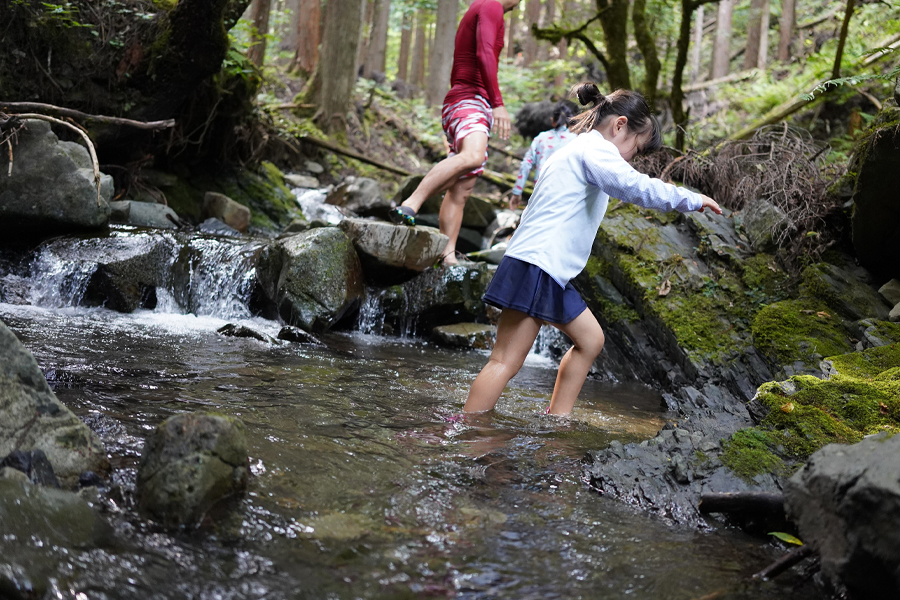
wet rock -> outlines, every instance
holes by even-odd
[[[900,322],[900,303],[893,307],[889,313],[889,320],[892,322]]]
[[[489,249],[470,252],[466,255],[470,260],[484,262],[495,265],[499,265],[505,253],[507,247],[507,243],[500,243]]]
[[[498,211],[495,218],[484,231],[484,237],[486,241],[485,246],[489,248],[493,247],[498,241],[506,241],[514,231],[520,219],[520,215],[513,211],[507,210]]]
[[[106,486],[104,480],[96,473],[92,471],[87,471],[79,475],[78,483],[78,487],[82,489],[85,488],[95,487],[97,488]]]
[[[99,228],[107,224],[110,212],[109,202],[113,191],[113,182],[110,176],[102,174],[99,199],[88,150],[76,143],[59,141],[47,122],[36,120],[27,120],[27,128],[18,132],[18,143],[14,146],[11,176],[6,176],[9,166],[8,151],[0,154],[0,217],[0,233],[5,239],[34,237]]]
[[[244,425],[239,419],[211,413],[178,414],[165,420],[146,441],[137,477],[137,503],[140,511],[169,528],[198,526],[210,510],[225,500],[243,493],[247,486],[249,475],[249,463]]]
[[[53,581],[59,574],[59,555],[55,552],[48,552],[49,548],[90,550],[108,544],[112,539],[112,529],[95,509],[72,492],[28,484],[20,481],[0,479],[0,521],[3,525],[3,534],[0,538],[0,553],[3,557],[0,567],[0,596],[7,598],[44,598],[49,589],[58,589]]]
[[[48,274],[46,293],[57,293],[60,289],[72,295],[66,299],[43,298],[44,288],[36,289],[37,304],[52,305],[60,303],[73,305],[102,306],[122,312],[132,312],[141,306],[152,307],[155,303],[155,288],[167,282],[171,265],[178,249],[177,241],[168,234],[146,232],[138,234],[132,233],[99,238],[61,238],[41,244],[35,269]],[[60,273],[59,264],[72,263],[73,268]],[[61,277],[66,281],[54,281]]]
[[[791,224],[783,210],[766,200],[758,199],[747,204],[742,216],[741,224],[754,248],[761,252],[767,252],[776,249],[778,236]]]
[[[276,337],[281,340],[304,344],[308,344],[322,346],[324,345],[319,339],[307,332],[297,327],[291,326],[283,326]]]
[[[215,192],[206,192],[203,205],[203,213],[206,218],[213,217],[218,219],[233,228],[245,234],[250,223],[251,215],[250,209],[223,194]]]
[[[400,226],[384,222],[348,218],[341,222],[340,228],[352,241],[362,263],[367,279],[377,283],[388,284],[409,279],[416,272],[420,272],[436,263],[447,243],[448,238],[435,229],[421,226],[412,227]]]
[[[314,177],[297,174],[286,174],[285,179],[286,183],[296,188],[315,189],[320,187],[318,180]]]
[[[391,323],[395,330],[415,331],[420,330],[428,332],[436,326],[469,321],[486,321],[485,306],[482,297],[493,273],[486,263],[473,263],[469,265],[458,265],[429,269],[408,282],[386,289],[382,301],[386,320]]]
[[[196,229],[200,232],[205,234],[226,237],[241,237],[242,233],[218,219],[213,217],[210,217],[199,224]]]
[[[156,203],[126,200],[110,202],[111,211],[110,222],[130,225],[140,227],[147,227],[165,229],[173,229],[178,227],[181,221],[176,213],[166,205]]]
[[[17,451],[33,457],[32,451],[40,450],[52,466],[52,472],[66,485],[73,485],[80,473],[87,470],[106,471],[110,467],[105,451],[98,437],[66,407],[52,393],[33,356],[4,324],[0,323],[0,456],[6,456]]]
[[[306,231],[312,227],[311,223],[304,219],[295,219],[283,230],[279,237],[285,237]],[[324,226],[322,223],[317,226]]]
[[[808,294],[820,298],[828,304],[841,312],[841,314],[853,320],[868,318],[887,319],[890,309],[876,291],[865,282],[865,273],[855,274],[849,270],[827,263],[821,263],[807,267],[803,272],[803,291]]]
[[[281,239],[275,244],[266,248],[260,257],[258,277],[266,297],[275,304],[282,318],[288,323],[315,333],[327,330],[358,305],[364,293],[362,270],[351,240],[337,227],[323,227]]]
[[[383,194],[377,181],[369,178],[349,176],[329,193],[325,201],[328,204],[339,206],[355,214],[365,217],[375,217],[387,220],[389,211],[394,204]]]
[[[27,484],[31,484],[31,481],[26,473],[18,469],[11,467],[0,467],[0,479],[11,480]]]
[[[16,450],[12,452],[0,461],[0,467],[9,467],[20,471],[26,475],[31,483],[52,487],[59,488],[60,484],[54,472],[51,464],[42,450],[36,449],[37,450],[26,451]]]
[[[306,220],[313,226],[319,227],[324,226],[337,226],[346,216],[338,207],[324,203],[326,194],[319,190],[308,190],[307,192],[298,194],[296,200],[301,209]]]
[[[274,341],[272,337],[242,325],[237,325],[229,323],[217,330],[217,333],[228,337],[251,338],[266,343],[273,343]]]
[[[496,335],[496,326],[473,323],[458,323],[453,325],[437,326],[432,331],[432,337],[434,341],[444,346],[480,349],[492,349]]]
[[[470,197],[466,202],[464,208],[461,226],[464,227],[474,229],[480,232],[484,231],[496,218],[497,210],[494,205],[487,201],[476,197]],[[420,209],[419,213],[427,213],[438,214],[443,197],[433,196],[427,200]]]
[[[881,434],[852,445],[828,445],[812,455],[807,464],[786,483],[785,490],[786,506],[789,514],[798,525],[801,539],[815,549],[821,558],[822,572],[833,581],[845,584],[853,597],[871,599],[900,598],[900,539],[895,533],[900,530],[900,437]]]
[[[900,134],[896,127],[900,114],[900,107],[888,106],[879,113],[870,128],[859,142],[848,170],[858,174],[853,199],[854,207],[852,217],[852,241],[861,265],[886,278],[900,278],[900,246],[897,242],[900,237],[900,209],[894,181],[900,162]]]
[[[424,177],[423,175],[412,175],[402,181],[394,195],[393,200],[393,205],[399,205],[410,196],[412,195]],[[433,195],[426,201],[431,207],[435,206],[439,207],[444,195],[443,193]],[[437,213],[437,210],[427,211],[423,209],[418,212],[421,214],[432,212]]]
[[[878,291],[891,307],[900,304],[900,280],[892,279],[883,285]]]
[[[27,278],[14,274],[10,273],[0,277],[0,302],[11,304],[24,305],[30,304],[30,282]]]
[[[304,162],[304,170],[315,175],[319,175],[324,173],[324,167],[316,162],[308,160]]]

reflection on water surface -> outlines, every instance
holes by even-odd
[[[590,492],[580,479],[580,461],[586,451],[616,440],[631,441],[651,437],[663,423],[658,395],[642,385],[604,385],[588,381],[571,421],[541,415],[552,391],[556,365],[531,357],[491,416],[456,421],[470,383],[488,356],[484,353],[448,351],[418,343],[353,334],[330,336],[327,349],[222,337],[214,331],[225,322],[214,318],[140,312],[128,316],[100,309],[43,309],[0,304],[1,318],[34,353],[62,400],[98,431],[111,454],[122,493],[109,517],[115,528],[115,541],[98,548],[40,548],[40,553],[52,566],[62,598],[80,590],[90,598],[561,598],[690,599],[721,591],[715,598],[816,598],[815,593],[794,590],[794,580],[741,587],[740,581],[772,560],[774,551],[735,531],[709,535],[672,527]],[[136,517],[129,502],[144,436],[168,415],[192,410],[213,410],[241,417],[247,425],[253,474],[250,493],[220,526],[188,535],[169,535]],[[271,335],[278,331],[271,321],[244,322]]]

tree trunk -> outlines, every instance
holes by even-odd
[[[627,59],[627,26],[629,7],[629,0],[597,0],[597,9],[603,11],[599,20],[604,33],[606,45],[607,71],[608,83],[610,91],[622,88],[631,89],[630,74]]]
[[[506,38],[507,59],[510,61],[514,61],[516,57],[515,38],[517,20],[519,13],[518,7],[509,12],[509,20],[508,25],[506,28]]]
[[[546,0],[541,27],[546,27],[553,23],[556,18],[555,14],[556,4],[556,0]],[[547,61],[550,57],[550,45],[546,43],[539,43],[538,48],[538,61]]]
[[[768,0],[751,0],[748,22],[747,39],[745,48],[743,69],[750,69],[758,66],[762,29],[763,13],[769,9]]]
[[[847,0],[844,18],[839,36],[838,45],[836,52],[832,73],[832,79],[836,79],[840,77],[841,65],[842,57],[846,41],[849,25],[855,6],[856,0]]]
[[[757,68],[764,69],[768,61],[768,51],[769,29],[771,8],[769,0],[766,0],[764,8],[761,14],[760,31],[760,37],[757,62]]]
[[[321,0],[300,0],[299,7],[299,16],[297,33],[298,43],[292,70],[298,71],[305,76],[312,74],[318,61],[321,17]]]
[[[563,13],[561,16],[561,20],[566,23],[575,9],[574,0],[565,0],[563,7]],[[559,58],[564,60],[568,58],[568,40],[564,37],[560,39],[558,44]],[[556,76],[554,82],[554,87],[559,87],[565,84],[566,73],[561,71]]]
[[[696,83],[700,77],[701,49],[703,36],[704,22],[704,7],[700,6],[695,12],[695,21],[691,51],[691,82]]]
[[[782,0],[782,15],[780,25],[780,31],[778,55],[778,60],[785,63],[791,59],[791,43],[796,22],[795,8],[796,4],[796,0]]]
[[[439,0],[436,18],[435,31],[430,60],[426,98],[428,105],[433,106],[441,105],[449,87],[451,67],[452,67],[459,0]]]
[[[370,43],[373,26],[375,4],[376,0],[362,0],[363,4],[361,8],[361,18],[362,20],[360,24],[356,63],[356,70],[357,74],[361,71],[368,54],[368,50]]]
[[[652,111],[655,111],[655,103],[658,82],[661,65],[659,60],[654,36],[650,28],[646,14],[646,0],[634,0],[632,15],[635,39],[644,60],[645,68],[645,76],[643,93]]]
[[[287,51],[296,50],[298,46],[298,38],[300,15],[300,0],[284,0],[285,10],[289,12],[289,16],[285,21],[284,30],[280,44],[279,49],[283,51]]]
[[[681,0],[682,11],[679,34],[676,44],[677,51],[672,83],[671,99],[674,124],[676,128],[676,137],[675,146],[679,151],[683,151],[688,117],[683,106],[684,96],[683,87],[683,73],[686,65],[691,38],[691,20],[695,9],[702,5],[703,1]]]
[[[523,45],[523,66],[528,67],[537,59],[538,49],[538,41],[531,33],[532,26],[539,23],[540,18],[541,0],[526,0],[524,19],[525,17],[526,32]]]
[[[424,82],[426,47],[426,39],[425,20],[421,11],[416,16],[415,34],[411,70],[411,82],[416,86],[421,88]]]
[[[316,116],[317,121],[325,133],[340,133],[346,131],[346,116],[352,103],[352,94],[357,72],[356,63],[362,14],[362,0],[331,0],[326,4],[321,54],[321,65],[327,65],[327,74],[322,75],[326,69],[321,68],[317,70],[318,85],[313,88],[318,90],[314,101],[319,107]]]
[[[390,14],[390,0],[376,0],[375,4],[373,25],[362,76],[372,79],[374,73],[384,73],[386,69],[386,54],[388,34],[388,26]]]
[[[262,66],[264,62],[266,50],[266,37],[268,33],[271,4],[271,0],[253,0],[251,5],[250,18],[253,23],[253,30],[251,36],[251,46],[247,52],[248,60],[258,67]]]
[[[735,0],[721,0],[718,5],[715,37],[712,52],[712,59],[710,75],[710,79],[715,79],[723,77],[728,74],[730,65],[729,65],[731,53],[730,46],[732,31],[732,26],[734,3]]]
[[[403,18],[399,51],[398,64],[397,79],[404,81],[408,81],[408,75],[409,57],[412,34],[412,20],[407,12]]]

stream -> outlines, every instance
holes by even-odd
[[[35,274],[30,305],[0,303],[0,317],[33,353],[58,397],[100,435],[114,466],[105,515],[114,533],[105,543],[90,547],[60,547],[37,540],[0,538],[0,552],[28,557],[51,575],[52,598],[307,598],[314,599],[458,597],[465,598],[813,599],[821,595],[791,572],[772,582],[748,582],[750,575],[774,560],[782,551],[740,532],[722,527],[712,534],[676,527],[592,492],[581,479],[581,461],[587,450],[605,447],[611,440],[638,441],[652,437],[666,421],[657,392],[642,384],[587,381],[571,420],[541,415],[552,393],[556,363],[542,354],[531,354],[492,414],[463,422],[458,419],[469,385],[487,358],[488,352],[447,350],[414,338],[381,337],[356,331],[326,334],[323,347],[219,336],[215,330],[230,321],[275,336],[280,324],[250,316],[240,291],[247,272],[216,273],[218,285],[234,282],[234,294],[207,304],[195,299],[190,312],[173,300],[177,290],[159,290],[156,308],[128,314],[80,306],[72,291],[74,268],[44,255],[32,263],[58,275],[54,290],[36,283],[52,279]],[[184,411],[212,410],[241,418],[247,427],[252,474],[249,492],[221,520],[190,533],[168,533],[137,515],[132,504],[136,473],[145,437],[166,417]]]

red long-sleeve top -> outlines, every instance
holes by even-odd
[[[464,15],[459,25],[455,40],[454,58],[451,74],[451,88],[445,97],[444,104],[450,104],[479,95],[487,99],[492,108],[504,105],[499,88],[497,77],[499,58],[504,45],[504,18],[503,6],[496,0],[475,0]]]

